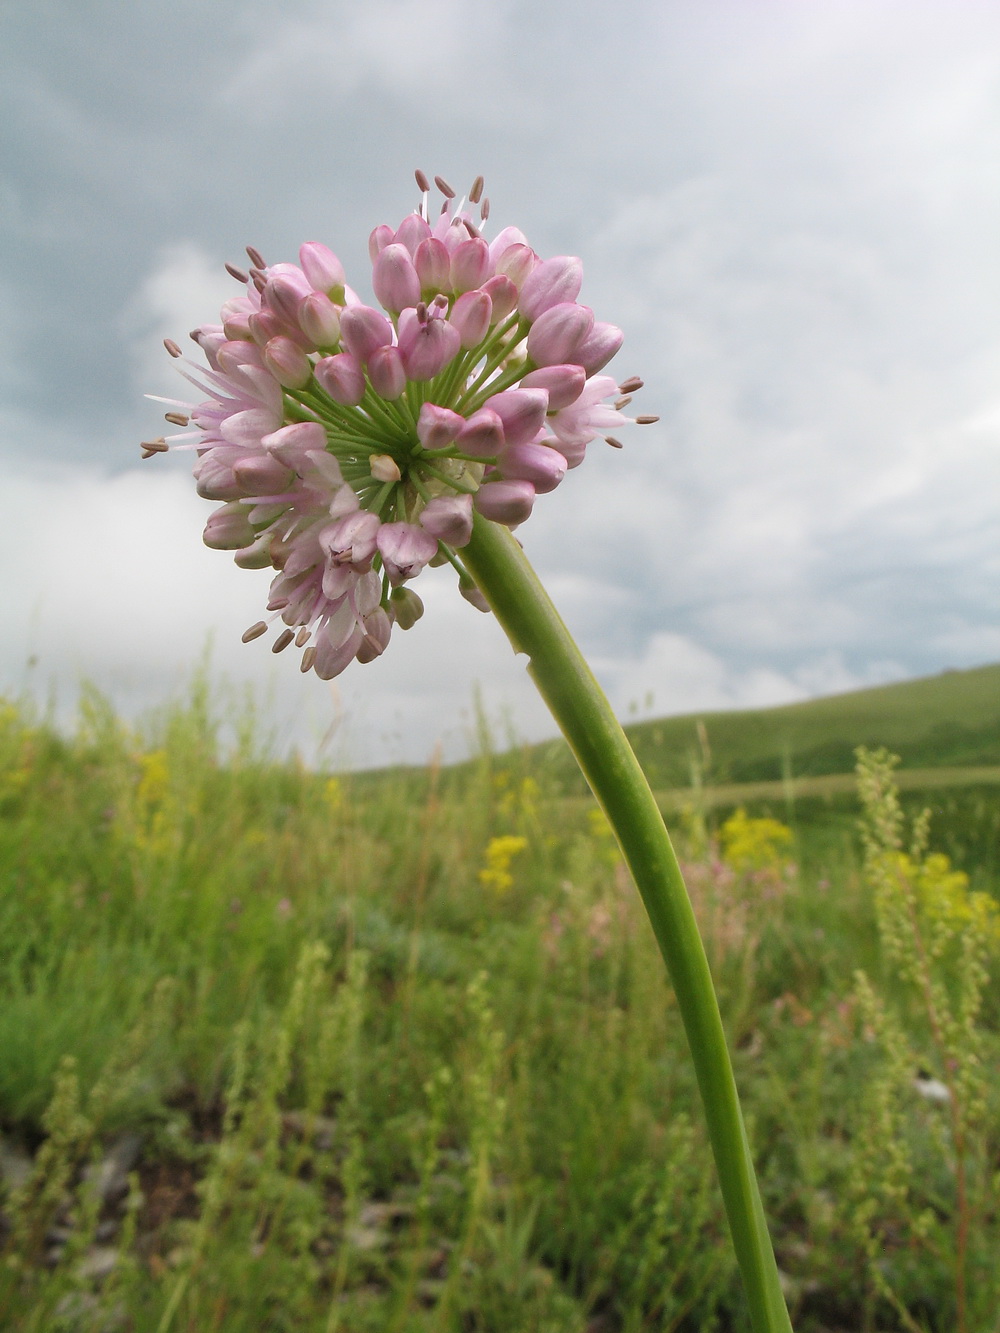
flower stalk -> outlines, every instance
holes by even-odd
[[[676,995],[694,1063],[736,1255],[741,1268],[755,1333],[790,1333],[791,1328],[763,1210],[721,1018],[707,959],[684,882],[664,822],[641,768],[607,700],[516,539],[507,529],[476,515],[471,539],[462,551],[463,561],[517,652],[527,654],[529,672],[569,744],[595,796],[609,820],[643,900]]]

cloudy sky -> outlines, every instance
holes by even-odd
[[[420,576],[428,615],[376,662],[326,685],[239,636],[260,614],[268,581],[199,543],[209,505],[195,496],[183,455],[140,463],[136,441],[161,432],[158,410],[142,394],[179,392],[160,341],[209,320],[235,288],[221,268],[252,242],[271,260],[294,258],[302,239],[325,239],[366,291],[368,231],[416,206],[415,166],[465,187],[482,171],[497,227],[516,222],[540,254],[577,253],[585,259],[584,301],[627,331],[615,372],[646,379],[639,410],[660,413],[660,425],[628,432],[624,451],[598,450],[538,507],[519,535],[623,716],[771,703],[1000,659],[1000,303],[1000,8],[990,0],[620,0],[616,6],[576,0],[250,0],[224,9],[195,0],[125,5],[116,0],[17,0],[0,8],[3,111],[0,428],[5,506],[0,548],[5,630],[0,640],[0,691],[56,691],[65,708],[87,677],[133,715],[179,691],[210,640],[214,674],[234,701],[253,683],[274,726],[343,764],[425,759],[439,739],[453,755],[465,745],[476,688],[499,726],[531,738],[552,730],[495,624],[464,603],[442,570]]]

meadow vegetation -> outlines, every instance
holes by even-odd
[[[677,1013],[650,933],[603,816],[579,791],[557,746],[481,752],[461,767],[333,776],[260,754],[250,720],[226,748],[205,683],[141,728],[126,727],[98,694],[84,693],[76,734],[62,736],[20,704],[0,704],[0,1327],[19,1333],[337,1331],[588,1333],[745,1329],[742,1301]],[[728,806],[708,798],[712,781],[772,777],[762,741],[744,751],[709,718],[680,737],[672,795],[673,825],[718,986],[793,1322],[801,1333],[999,1329],[1000,1088],[997,788],[987,782],[899,792],[885,752],[862,753],[857,796],[794,796],[785,741],[771,737],[781,796]],[[990,714],[929,716],[927,701],[911,711],[909,763],[926,766],[928,729],[951,724],[949,763],[991,765]],[[815,732],[801,753],[884,740],[907,755],[901,705],[884,730]]]

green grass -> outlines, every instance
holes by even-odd
[[[694,714],[634,724],[625,728],[654,789],[689,787],[694,768],[706,782],[746,783],[852,772],[855,747],[885,745],[901,757],[904,768],[1000,766],[1000,665],[990,665],[768,709]],[[565,783],[576,784],[577,778],[558,743],[537,749],[537,762]]]
[[[35,1176],[0,1205],[0,1326],[25,1333],[67,1330],[476,1330],[602,1333],[747,1327],[679,1023],[642,911],[601,819],[563,777],[557,747],[526,747],[450,769],[330,777],[258,756],[247,734],[234,755],[219,753],[217,720],[203,685],[136,735],[95,695],[85,697],[77,734],[62,738],[13,705],[0,718],[0,1121],[8,1154],[34,1157]],[[919,1003],[892,971],[858,848],[855,800],[844,792],[795,795],[757,799],[793,829],[792,853],[741,868],[722,859],[718,831],[729,809],[691,792],[677,830],[718,986],[797,1330],[955,1329],[952,1245],[957,1204],[942,1109],[913,1091],[916,1073],[943,1074]],[[996,788],[984,785],[930,788],[938,809],[930,840],[995,893]],[[998,1167],[997,987],[990,983],[978,1027],[991,1077],[969,1170],[984,1192]],[[885,1095],[888,1061],[861,1010],[854,975],[862,967],[906,1027],[913,1057]],[[976,1215],[969,1264],[978,1286],[968,1330],[995,1329],[994,1253],[1000,1236],[995,1201]],[[131,1131],[143,1140],[127,1192],[99,1199],[85,1170]],[[911,1175],[894,1186],[868,1158],[874,1109],[891,1105]],[[708,719],[713,781],[734,771],[738,730],[723,744],[720,720]],[[509,882],[480,879],[492,839],[509,836]],[[959,673],[955,725],[971,727],[980,673]],[[890,689],[886,740],[908,715],[937,726],[949,709],[910,712]],[[813,713],[812,748],[833,739],[835,722]],[[104,1248],[117,1257],[103,1278],[87,1267]],[[873,1280],[882,1273],[912,1326]]]

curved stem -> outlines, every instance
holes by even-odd
[[[671,978],[693,1058],[735,1250],[741,1268],[755,1333],[791,1333],[742,1117],[734,1076],[707,959],[681,873],[658,807],[624,733],[602,691],[516,540],[507,529],[476,516],[472,538],[462,551],[463,563],[476,581],[516,651],[529,655],[528,670],[565,736],[587,780],[609,820],[638,887]]]

